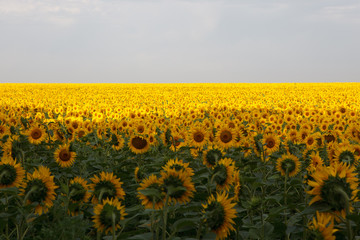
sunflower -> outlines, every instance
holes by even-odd
[[[191,145],[191,146],[199,148],[203,148],[206,144],[208,140],[208,135],[205,129],[204,129],[200,127],[193,127],[190,132],[189,140]]]
[[[15,187],[20,187],[25,176],[25,171],[22,166],[10,157],[3,157],[0,163],[0,189],[4,188]]]
[[[230,232],[236,230],[233,226],[235,223],[233,219],[236,217],[236,209],[234,208],[236,204],[232,202],[233,198],[228,198],[228,194],[223,192],[221,193],[217,193],[216,196],[212,195],[209,197],[206,204],[202,204],[203,208],[204,217],[208,227],[216,234],[216,239],[223,239],[227,238]]]
[[[89,185],[86,180],[78,176],[73,179],[70,180],[69,188],[70,200],[75,203],[85,203],[89,200],[90,196],[89,189]]]
[[[220,127],[220,129],[216,132],[216,136],[215,137],[217,145],[222,149],[227,149],[233,146],[235,141],[236,135],[234,129],[227,127],[229,126],[224,125]]]
[[[158,210],[163,208],[164,204],[163,200],[161,196],[154,196],[154,198],[143,194],[142,195],[141,190],[154,190],[161,194],[162,190],[161,184],[158,178],[154,175],[151,175],[147,178],[143,179],[141,183],[140,182],[140,187],[136,190],[138,190],[138,198],[142,201],[141,204],[147,209],[154,209]]]
[[[332,215],[327,213],[321,213],[317,211],[316,214],[316,218],[314,217],[312,221],[309,225],[309,229],[311,230],[311,239],[335,240],[336,238],[333,234],[337,231],[339,230],[335,229],[334,228],[334,219]]]
[[[39,144],[46,138],[45,131],[42,127],[34,126],[28,130],[26,134],[28,137],[29,142],[33,144]]]
[[[212,179],[216,184],[217,191],[218,190],[225,190],[225,191],[229,190],[231,186],[234,182],[234,167],[233,160],[229,158],[224,158],[220,160],[219,161],[213,169],[212,174]]]
[[[282,176],[286,176],[284,175],[288,174],[288,177],[292,177],[296,175],[300,170],[300,163],[299,159],[295,156],[291,154],[284,154],[286,155],[282,155],[277,161],[277,164],[276,169],[280,172]]]
[[[60,165],[60,167],[66,168],[70,167],[74,164],[76,156],[76,153],[69,150],[69,144],[65,144],[61,146],[54,152],[54,157],[56,162]]]
[[[169,202],[180,203],[185,203],[189,202],[195,191],[194,183],[191,181],[191,177],[186,173],[183,171],[178,171],[174,169],[167,169],[167,171],[161,171],[161,177],[159,180],[160,183],[164,188],[165,193],[168,194],[169,198]]]
[[[223,151],[219,149],[215,146],[212,146],[207,149],[207,150],[203,152],[203,164],[207,166],[209,168],[213,168],[217,163],[223,156]]]
[[[121,219],[122,221],[127,214],[126,212],[125,214],[125,207],[117,200],[119,199],[105,199],[102,204],[97,204],[94,208],[94,214],[93,219],[94,225],[97,230],[97,231],[104,232],[106,234],[111,231],[112,231],[113,221],[115,224],[115,231],[121,228],[120,223]]]
[[[114,134],[113,133],[111,142],[112,144],[112,148],[116,151],[118,151],[124,147],[124,143],[125,141],[123,137],[116,134]]]
[[[37,202],[39,204],[35,208],[35,213],[39,215],[48,212],[48,209],[53,206],[53,200],[55,200],[56,194],[54,190],[59,187],[55,185],[54,180],[54,176],[50,176],[51,174],[49,168],[43,166],[39,166],[32,174],[28,173],[27,178],[21,191],[20,195],[25,196],[26,203],[28,204]]]
[[[93,182],[90,184],[90,188],[93,192],[92,201],[95,205],[96,204],[103,199],[110,198],[119,198],[124,199],[125,193],[121,186],[124,183],[120,182],[120,179],[115,177],[113,173],[103,172],[100,173],[100,178],[96,175],[92,178],[89,179]]]
[[[343,146],[337,147],[335,148],[333,161],[348,163],[352,165],[357,166],[359,161],[359,157],[356,155],[354,147],[353,147],[350,145],[345,145]]]
[[[348,201],[350,203],[358,201],[357,195],[359,190],[358,187],[358,180],[356,176],[356,171],[355,166],[351,166],[347,164],[335,162],[329,166],[323,166],[318,168],[311,176],[313,180],[307,183],[313,188],[306,192],[314,197],[310,200],[310,205],[316,202],[320,202],[325,204],[329,206],[332,211],[343,212]]]
[[[189,167],[189,163],[185,163],[181,160],[179,160],[176,158],[177,159],[172,159],[168,160],[168,161],[165,166],[161,167],[165,170],[163,171],[167,171],[169,169],[175,169],[177,171],[183,171],[191,177],[194,175],[193,169]]]
[[[10,133],[9,127],[8,127],[3,123],[1,123],[0,126],[0,139],[2,139],[2,138]]]
[[[150,146],[146,138],[141,136],[137,136],[135,135],[130,138],[128,145],[131,151],[136,154],[141,154],[146,152],[149,150]]]
[[[309,157],[310,157],[310,162],[308,168],[307,166],[307,170],[308,172],[312,172],[314,171],[319,167],[323,166],[324,165],[324,161],[322,159],[319,155],[319,153],[312,152],[314,153],[311,153]]]
[[[263,136],[262,144],[264,145],[264,147],[265,151],[270,154],[279,150],[280,140],[276,135],[269,133]]]

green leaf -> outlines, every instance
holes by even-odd
[[[186,227],[192,226],[192,227],[196,226],[196,223],[200,221],[199,220],[198,218],[183,218],[178,220],[173,224],[172,228],[173,234],[175,231],[175,233]]]

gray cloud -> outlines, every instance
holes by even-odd
[[[138,1],[102,1],[96,0],[70,1],[1,0],[0,5],[0,28],[2,35],[0,39],[0,82],[296,82],[359,81],[360,71],[357,66],[360,59],[360,49],[357,44],[360,40],[360,5],[355,1],[309,1],[267,1],[263,0],[245,1],[224,0],[200,1],[168,0]]]

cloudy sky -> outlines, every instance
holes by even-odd
[[[360,2],[343,0],[222,0],[83,0],[39,1],[33,0],[0,0],[0,82],[174,82],[360,82]]]

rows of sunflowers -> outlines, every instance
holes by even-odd
[[[360,239],[359,173],[360,143],[360,83],[307,83],[283,84],[0,84],[0,239],[217,239]]]

